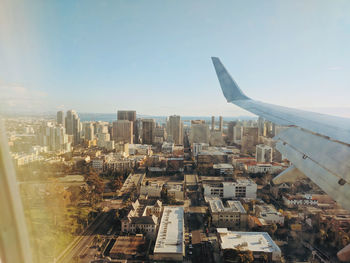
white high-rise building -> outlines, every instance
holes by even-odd
[[[256,161],[259,163],[268,163],[272,162],[273,150],[271,147],[263,144],[260,144],[256,146]]]
[[[70,144],[68,141],[68,136],[65,131],[65,128],[61,125],[55,125],[51,122],[47,122],[42,124],[40,128],[39,135],[39,144],[42,146],[46,146],[50,151],[54,151],[67,152],[71,150]]]
[[[110,134],[108,133],[98,133],[97,136],[97,146],[100,147],[106,148],[108,143],[110,140]]]
[[[224,198],[249,198],[256,199],[257,188],[257,184],[251,180],[247,179],[240,179],[236,181],[238,182],[225,182],[206,184],[203,185],[204,191],[204,196],[208,196]]]
[[[83,126],[84,136],[85,140],[94,140],[94,128],[93,123],[89,122],[85,122],[84,124],[83,122]]]

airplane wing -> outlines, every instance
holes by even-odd
[[[350,144],[350,119],[294,109],[256,101],[250,98],[244,94],[222,64],[219,58],[213,57],[212,59],[222,90],[227,101],[232,103],[278,125],[289,126],[289,128],[281,132],[275,137],[277,150],[281,152],[294,165],[290,168],[273,180],[280,183],[282,178],[290,177],[291,173],[298,174],[302,173],[307,176],[323,190],[344,208],[350,210]]]

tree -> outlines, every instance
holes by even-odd
[[[96,174],[94,173],[87,177],[86,182],[90,187],[94,193],[101,194],[103,193],[104,189],[104,184],[103,180]]]
[[[278,228],[276,224],[274,223],[270,225],[269,230],[270,234],[273,236],[277,230]]]
[[[111,188],[113,191],[117,191],[117,190],[121,189],[121,188],[123,184],[121,177],[117,177],[117,178],[112,180],[111,184]]]
[[[239,262],[242,263],[249,263],[254,262],[254,257],[252,251],[248,250],[249,251],[240,251],[238,254],[239,258]]]

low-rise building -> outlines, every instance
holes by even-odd
[[[213,165],[214,173],[217,176],[232,176],[234,170],[232,165],[227,163],[218,163],[220,164],[215,164]]]
[[[180,173],[184,171],[184,158],[168,158],[167,161],[167,171],[170,172],[175,172]]]
[[[209,146],[209,144],[207,143],[193,143],[192,146],[192,155],[195,157],[197,157],[198,153],[200,153],[202,151],[208,150]]]
[[[296,195],[286,194],[283,197],[282,196],[284,204],[288,207],[305,206],[317,206],[318,204],[318,200],[313,198],[314,197],[310,194],[302,194]]]
[[[143,233],[152,238],[156,236],[156,234],[159,218],[161,214],[162,208],[162,202],[158,200],[157,201],[144,199],[145,200],[137,200],[131,204],[131,209],[126,218],[121,219],[121,228],[122,232],[135,233]]]
[[[235,182],[221,182],[209,184],[203,184],[204,191],[204,195],[207,196],[216,196],[222,198],[247,198],[256,199],[257,185],[256,183],[249,179],[239,179]]]
[[[104,159],[102,158],[96,158],[92,159],[92,167],[97,171],[102,171],[104,166]]]
[[[184,200],[184,190],[183,183],[171,182],[169,182],[165,184],[165,188],[167,189],[167,194],[177,200]]]
[[[233,250],[237,252],[248,251],[252,252],[255,261],[259,262],[259,261],[267,258],[268,262],[279,262],[281,259],[281,250],[272,239],[267,232],[242,232],[230,231],[226,228],[217,228],[218,240],[219,246],[221,250],[221,253],[224,258],[228,255],[233,255],[229,252]],[[233,261],[235,259],[229,258]]]
[[[212,224],[216,227],[227,227],[239,229],[241,228],[245,228],[247,224],[247,214],[242,204],[238,201],[228,200],[225,205],[218,197],[216,200],[209,200],[209,207],[211,215],[212,220]]]
[[[164,209],[155,245],[153,259],[161,261],[182,261],[184,254],[185,250],[184,245],[184,208],[180,207],[166,206]]]
[[[129,154],[132,155],[144,155],[151,156],[152,154],[152,152],[151,145],[143,144],[129,144]]]
[[[164,183],[162,182],[157,182],[145,180],[142,184],[140,190],[140,194],[145,196],[152,197],[161,197],[161,193],[163,186]]]
[[[145,177],[145,174],[139,173],[138,174],[134,174],[130,173],[126,180],[124,182],[122,187],[118,192],[118,196],[122,196],[136,190],[136,193],[139,193],[140,191],[141,184],[143,181]]]
[[[111,249],[109,255],[112,259],[134,259],[138,257],[139,256],[145,256],[146,252],[146,239],[141,235],[138,235],[134,236],[118,236],[118,237],[115,243]]]
[[[284,216],[273,207],[273,205],[261,204],[263,205],[256,205],[255,208],[256,214],[260,220],[261,221],[265,222],[267,224],[276,224],[283,225],[284,223]]]
[[[14,153],[16,154],[12,154],[12,157],[16,165],[19,166],[25,165],[33,162],[40,161],[44,160],[44,158],[42,156],[38,155],[31,153],[33,154],[23,154],[25,153],[20,154]]]
[[[125,158],[124,154],[123,153],[119,153],[119,154],[114,153],[112,154],[108,154],[105,158],[103,169],[104,171],[108,170],[115,171],[125,171],[134,168],[136,163],[134,159],[129,158]]]
[[[228,161],[228,155],[225,153],[218,150],[210,150],[206,151],[202,151],[198,153],[197,158],[197,164],[198,168],[212,168],[214,164],[223,163],[227,163]]]
[[[161,149],[162,153],[169,154],[171,154],[173,151],[174,147],[174,143],[168,142],[163,142]]]
[[[247,172],[250,173],[266,173],[275,174],[280,172],[286,167],[280,163],[258,163],[254,161],[246,163],[245,163],[244,167]]]

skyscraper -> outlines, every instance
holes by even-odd
[[[191,123],[190,136],[190,143],[209,143],[209,138],[210,134],[209,127],[205,122],[192,121]]]
[[[167,125],[168,137],[174,144],[183,144],[183,125],[181,121],[181,117],[176,115],[174,115],[169,117]]]
[[[259,136],[266,136],[266,131],[265,122],[264,118],[263,118],[259,116],[258,121],[258,126]]]
[[[57,114],[57,123],[62,125],[65,126],[64,113],[63,111],[58,111]]]
[[[132,111],[118,110],[117,115],[117,120],[128,120],[134,122],[136,121],[136,111]]]
[[[142,119],[142,143],[145,144],[151,144],[153,143],[153,139],[155,127],[155,123],[154,119]]]
[[[234,128],[237,123],[238,122],[232,121],[228,123],[228,138],[230,142],[233,142],[234,138]]]
[[[223,117],[221,116],[219,116],[219,131],[223,132]]]
[[[84,130],[84,136],[85,140],[93,140],[95,136],[94,135],[94,127],[92,123],[90,122],[86,123],[83,124]]]
[[[136,121],[136,111],[129,110],[131,111],[123,110],[118,110],[117,115],[117,120],[127,120],[132,122],[133,124],[133,134],[135,137],[135,142],[138,142],[139,135],[140,136],[138,127],[136,126],[138,125]]]
[[[75,145],[80,143],[80,135],[81,129],[80,120],[77,113],[73,110],[68,110],[67,113],[65,120],[66,128],[66,133],[73,136],[73,144]]]
[[[211,119],[211,130],[214,131],[215,129],[215,116],[212,116]]]
[[[47,123],[44,123],[40,126],[38,136],[39,140],[39,144],[42,146],[46,146],[47,147],[49,151],[58,151],[65,152],[70,151],[70,143],[68,143],[68,136],[65,132],[65,128],[64,127],[60,125],[56,125],[50,122],[45,122]]]
[[[119,120],[114,122],[113,121],[112,136],[113,140],[116,142],[121,142],[133,144],[133,122],[128,120]]]
[[[242,144],[242,148],[241,149],[242,153],[249,154],[254,154],[255,150],[256,150],[256,146],[258,143],[258,127],[243,127],[242,132],[242,136],[241,140]]]

